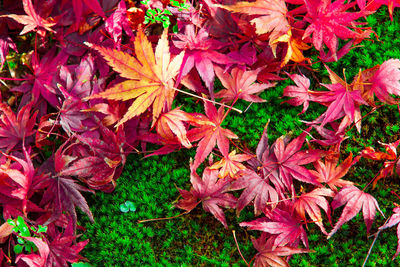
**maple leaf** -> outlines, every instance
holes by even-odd
[[[193,119],[191,115],[183,111],[178,108],[173,110],[162,114],[159,118],[156,124],[156,129],[158,134],[162,137],[166,139],[172,138],[175,134],[183,146],[187,148],[191,148],[192,146],[187,136],[187,132],[185,127],[183,123],[185,121],[189,121]]]
[[[275,85],[271,83],[267,83],[261,84],[255,83],[258,74],[261,70],[261,68],[255,70],[249,71],[245,71],[238,68],[233,68],[230,72],[231,76],[221,68],[216,66],[214,69],[217,75],[225,89],[218,92],[215,96],[217,98],[222,98],[222,102],[227,102],[234,101],[238,99],[242,99],[251,102],[265,102],[265,100],[253,94],[259,93],[267,89]]]
[[[386,229],[393,226],[397,225],[397,236],[398,240],[397,249],[395,254],[392,259],[393,260],[399,255],[400,251],[400,223],[399,225],[400,219],[400,207],[397,207],[393,209],[393,213],[389,219],[385,224],[380,227],[379,226],[379,231]]]
[[[115,135],[112,131],[105,127],[100,125],[100,131],[101,137],[97,136],[92,137],[83,135],[75,136],[81,143],[86,145],[86,148],[77,160],[59,167],[58,175],[65,176],[76,176],[81,180],[88,184],[90,188],[106,191],[112,191],[116,185],[115,181],[119,176],[125,163],[126,158],[122,148],[122,144],[124,139],[120,132]]]
[[[349,117],[349,120],[355,123],[359,120],[356,119],[359,118],[360,110],[359,105],[361,104],[368,105],[368,103],[363,99],[359,90],[351,91],[339,83],[334,84],[321,84],[331,91],[322,93],[317,97],[315,101],[318,102],[329,103],[327,110],[319,117],[322,119],[321,126],[322,127],[327,123],[341,118],[344,114]],[[318,119],[315,120],[318,121]]]
[[[251,240],[255,249],[258,251],[255,257],[254,266],[261,267],[271,266],[276,267],[290,267],[287,261],[278,256],[289,256],[295,254],[313,252],[313,251],[307,249],[297,248],[290,247],[284,246],[273,248],[273,239],[266,239],[264,234],[257,239],[251,236]]]
[[[115,127],[117,127],[128,120],[145,112],[149,106],[153,105],[153,125],[163,110],[170,110],[175,93],[173,79],[177,75],[185,52],[181,53],[171,61],[167,37],[168,33],[167,28],[159,41],[154,54],[151,44],[145,35],[143,29],[139,28],[134,42],[136,58],[124,52],[110,49],[87,43],[85,43],[99,52],[107,61],[109,65],[123,77],[128,79],[128,80],[118,84],[101,93],[91,96],[85,99],[104,98],[112,100],[125,100],[135,99],[124,116]]]
[[[307,110],[309,105],[309,101],[313,101],[312,98],[311,92],[313,92],[309,90],[310,84],[310,80],[306,77],[304,75],[294,74],[288,74],[289,78],[291,79],[295,82],[296,86],[290,85],[292,86],[288,86],[284,89],[283,96],[292,97],[294,97],[291,99],[283,102],[285,102],[294,106],[298,106],[303,104],[303,110],[298,115],[302,114]]]
[[[374,93],[379,100],[384,103],[390,104],[390,105],[399,103],[389,95],[392,94],[400,96],[400,59],[390,59],[381,64],[379,68],[375,73],[373,77],[371,78],[369,82],[372,83],[369,95],[370,94]]]
[[[17,117],[8,105],[0,102],[0,148],[4,148],[7,154],[9,152],[16,146],[23,143],[25,140],[36,132],[33,129],[35,125],[36,118],[38,113],[37,111],[33,114],[31,114],[31,110],[32,106],[31,104],[26,105],[18,112]]]
[[[305,58],[302,52],[302,51],[310,49],[311,47],[301,40],[301,38],[297,36],[293,36],[292,31],[293,30],[289,30],[288,34],[288,38],[286,38],[281,41],[278,39],[274,42],[277,43],[278,41],[282,42],[282,41],[287,43],[287,50],[284,58],[281,64],[282,67],[288,63],[291,60],[298,63],[305,61],[308,58]]]
[[[221,169],[219,172],[218,177],[220,178],[224,178],[229,175],[233,180],[236,176],[236,174],[239,170],[243,170],[247,168],[242,164],[240,162],[246,161],[252,158],[253,158],[253,156],[248,154],[240,154],[236,155],[236,151],[234,150],[230,152],[228,156],[223,158],[219,161],[213,164],[210,168],[211,169]]]
[[[49,265],[54,266],[60,266],[65,267],[69,266],[68,263],[73,263],[84,260],[86,259],[78,254],[88,243],[90,241],[88,240],[76,242],[77,237],[74,232],[72,220],[70,216],[66,227],[63,232],[59,232],[57,228],[54,223],[49,225],[46,234],[47,238],[45,240],[48,245],[49,249],[49,254],[48,259]]]
[[[226,228],[228,227],[226,221],[224,213],[220,207],[230,208],[234,208],[236,204],[236,198],[232,195],[224,192],[231,182],[231,180],[227,178],[221,179],[218,178],[218,171],[205,168],[202,179],[193,171],[191,173],[191,179],[192,187],[190,191],[179,189],[179,190],[184,199],[179,200],[176,206],[189,212],[197,206],[201,201],[204,210],[213,214],[224,226]]]
[[[17,52],[18,53],[17,47],[16,46],[12,39],[8,36],[8,32],[7,30],[6,23],[4,23],[0,22],[0,59],[1,63],[0,65],[0,69],[2,69],[4,64],[6,60],[6,57],[10,48]],[[1,17],[0,20],[1,21],[2,21]]]
[[[80,22],[84,16],[83,15],[83,8],[84,4],[95,13],[99,15],[104,18],[105,18],[105,14],[100,5],[98,1],[99,0],[72,0],[71,3],[72,1],[73,12],[75,16],[75,21],[76,19],[73,29],[75,26],[77,30],[79,27]],[[62,5],[63,6],[66,2],[70,2],[67,0],[62,0],[61,6]]]
[[[257,34],[271,33],[269,37],[270,41],[269,41],[272,45],[278,38],[282,38],[282,36],[287,36],[290,29],[290,27],[286,17],[287,9],[285,1],[281,0],[257,0],[254,2],[239,2],[233,5],[228,6],[226,5],[216,5],[222,8],[235,12],[244,13],[248,15],[259,15],[261,16],[252,19],[251,22],[255,24]]]
[[[87,203],[84,197],[82,196],[81,191],[94,193],[93,191],[78,184],[72,179],[57,175],[65,166],[75,159],[75,157],[64,155],[64,147],[69,143],[66,142],[58,148],[54,156],[54,160],[50,162],[54,164],[54,168],[50,171],[55,175],[47,177],[42,184],[46,187],[46,191],[43,194],[40,205],[47,205],[52,209],[52,213],[46,224],[56,221],[63,213],[65,211],[71,216],[74,230],[76,229],[77,215],[74,207],[79,207],[83,212],[87,214],[92,223],[94,221],[93,216]]]
[[[80,111],[85,112],[98,112],[105,116],[101,120],[101,121],[104,126],[110,126],[117,122],[123,115],[126,111],[126,107],[125,102],[121,103],[117,101],[115,101],[109,100],[108,103],[100,103],[93,105],[89,108]]]
[[[346,12],[349,8],[353,7],[355,3],[350,3],[344,4],[345,0],[338,0],[332,3],[331,0],[314,1],[308,0],[304,0],[307,9],[307,13],[304,20],[309,22],[310,24],[306,29],[303,38],[304,39],[308,37],[312,34],[313,35],[312,40],[313,44],[317,50],[322,50],[322,43],[325,43],[331,52],[336,55],[338,44],[337,38],[346,39],[353,39],[360,38],[360,33],[351,30],[348,28],[361,23],[354,22],[355,20],[369,14],[365,11],[355,12]]]
[[[293,205],[293,208],[305,222],[306,220],[305,211],[314,223],[318,225],[323,233],[327,234],[322,222],[322,218],[320,208],[324,210],[328,217],[330,222],[330,207],[328,202],[325,198],[325,196],[334,197],[334,193],[332,190],[325,188],[317,188],[310,192],[301,194],[295,201]]]
[[[39,255],[35,253],[32,253],[28,255],[26,254],[19,254],[16,259],[15,261],[19,266],[18,262],[23,261],[27,266],[38,267],[47,266],[47,261],[49,254],[49,248],[47,244],[41,239],[36,237],[24,237],[22,236],[20,237],[35,244],[39,252]]]
[[[395,141],[397,142],[387,144],[379,142],[381,144],[385,147],[386,153],[378,151],[371,147],[368,147],[362,151],[359,157],[362,157],[378,161],[385,160],[383,167],[379,171],[379,172],[374,179],[373,184],[374,189],[379,180],[392,175],[395,168],[396,168],[396,173],[400,175],[400,165],[399,167],[400,162],[397,158],[397,148],[400,143],[400,140]]]
[[[333,236],[340,227],[345,223],[349,221],[359,213],[362,207],[364,220],[367,227],[368,234],[370,229],[376,213],[377,208],[384,218],[385,217],[383,213],[380,209],[378,204],[375,198],[369,194],[362,191],[355,186],[351,185],[342,188],[339,192],[334,198],[331,204],[333,210],[334,210],[346,204],[346,205],[339,219],[327,237],[328,239]]]
[[[321,160],[319,160],[313,163],[317,171],[311,170],[310,171],[317,179],[320,183],[326,183],[332,190],[337,191],[337,187],[341,187],[350,185],[354,184],[352,182],[345,180],[340,179],[345,176],[352,165],[353,165],[352,154],[350,154],[342,163],[338,165],[339,157],[335,156],[331,157],[326,157],[324,164]]]
[[[211,103],[209,101],[205,101],[204,105],[205,107],[205,112],[207,117],[198,115],[196,120],[192,123],[199,126],[199,127],[191,130],[191,133],[189,137],[192,141],[200,140],[197,147],[195,159],[193,164],[193,168],[197,168],[205,159],[209,155],[217,143],[217,145],[219,150],[223,156],[228,156],[229,148],[229,139],[239,138],[229,130],[221,127],[221,123],[223,122],[225,115],[224,109],[222,106],[217,110],[215,106]]]
[[[271,211],[267,211],[266,214],[267,217],[263,217],[249,222],[243,222],[239,224],[242,227],[249,227],[250,230],[257,230],[265,232],[274,235],[274,239],[272,249],[276,249],[277,247],[281,247],[287,244],[291,246],[297,246],[301,240],[305,247],[308,248],[308,242],[307,235],[302,225],[301,219],[295,216],[297,214],[290,214],[290,212],[279,208],[276,208]]]
[[[21,85],[13,88],[12,91],[16,91],[24,93],[26,95],[31,95],[35,102],[37,102],[41,95],[49,103],[54,107],[60,107],[60,102],[57,96],[57,92],[52,83],[53,79],[57,74],[58,66],[63,65],[67,62],[69,55],[63,50],[56,55],[56,47],[54,46],[39,60],[36,53],[33,55],[31,61],[31,68],[34,73],[26,75],[27,83],[24,83]]]
[[[342,127],[342,125],[336,122],[333,122],[329,123],[332,128],[332,130],[327,130],[329,129],[319,126],[321,125],[316,125],[311,122],[304,122],[308,124],[313,124],[313,126],[321,136],[322,137],[326,139],[316,139],[312,140],[312,142],[316,142],[324,146],[327,146],[339,144],[346,139],[350,136],[346,136],[345,127]],[[345,116],[344,119],[349,117]]]
[[[16,166],[7,162],[0,165],[0,171],[1,181],[0,192],[6,196],[16,199],[22,200],[22,211],[25,217],[27,213],[27,209],[29,202],[28,200],[31,194],[32,185],[35,175],[35,169],[31,160],[30,156],[23,146],[23,152],[25,159],[4,154],[5,153],[1,152],[5,157],[9,159],[19,163],[20,166],[22,166],[22,171]]]
[[[236,62],[224,54],[215,51],[226,45],[214,39],[210,38],[205,28],[201,28],[197,31],[194,26],[195,25],[190,24],[185,27],[185,34],[175,34],[176,39],[173,40],[173,44],[178,48],[182,50],[185,54],[183,58],[182,64],[180,67],[177,83],[181,82],[181,78],[188,74],[192,68],[196,68],[200,76],[205,83],[211,94],[213,93],[213,83],[215,78],[214,67],[214,63],[221,64],[231,64]]]
[[[271,206],[275,207],[279,199],[278,194],[274,188],[269,184],[267,179],[260,177],[256,172],[246,169],[240,172],[240,176],[229,188],[229,190],[239,190],[245,188],[238,200],[236,207],[237,211],[237,214],[254,199],[254,212],[257,217],[261,212],[265,210],[269,202],[276,203]]]
[[[317,185],[319,184],[310,172],[309,170],[301,166],[315,161],[321,157],[321,151],[317,150],[312,150],[300,151],[306,137],[308,129],[289,143],[287,138],[282,137],[278,138],[272,146],[264,151],[261,158],[263,175],[271,180],[278,190],[283,190],[286,188],[289,190],[293,190],[293,184],[292,180],[293,178],[300,181]]]
[[[115,43],[119,46],[122,38],[122,30],[124,29],[128,36],[132,36],[132,29],[130,29],[130,28],[125,1],[120,1],[117,7],[117,8],[111,16],[109,16],[105,22],[105,29],[113,38]]]
[[[55,33],[55,32],[51,27],[57,24],[52,18],[45,19],[41,17],[35,10],[33,6],[32,0],[23,0],[23,6],[24,10],[27,15],[17,15],[13,14],[0,16],[0,17],[7,17],[12,19],[16,21],[21,24],[24,24],[25,26],[19,35],[23,35],[34,30],[36,30],[39,35],[44,38],[47,31]]]

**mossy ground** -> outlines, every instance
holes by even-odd
[[[98,193],[94,196],[87,196],[96,221],[93,225],[82,215],[81,224],[87,229],[82,238],[91,240],[82,254],[95,266],[135,266],[139,265],[158,266],[240,266],[244,265],[237,251],[231,230],[235,230],[241,250],[247,260],[251,259],[255,253],[250,241],[250,236],[258,233],[239,228],[237,223],[251,218],[251,209],[243,211],[241,217],[237,219],[233,211],[226,211],[229,229],[225,229],[215,218],[198,207],[190,213],[173,219],[141,223],[137,220],[175,216],[183,211],[172,208],[179,194],[175,186],[186,189],[190,188],[189,177],[189,159],[194,156],[194,149],[174,153],[165,156],[142,159],[141,155],[131,155],[114,193],[110,194]],[[326,109],[317,104],[312,104],[306,113],[298,117],[301,107],[292,107],[282,102],[281,96],[284,88],[292,82],[283,80],[274,88],[260,94],[268,102],[249,105],[245,102],[240,102],[236,107],[242,110],[248,110],[243,114],[231,112],[224,124],[241,138],[234,144],[241,149],[248,148],[254,151],[266,123],[270,119],[269,134],[271,142],[279,136],[290,133],[297,136],[305,126],[300,120],[309,121],[319,116]],[[309,225],[309,235],[310,247],[315,253],[296,255],[289,262],[294,266],[342,266],[361,265],[374,238],[368,238],[362,216],[361,214],[345,225],[328,241],[315,226]],[[351,80],[360,68],[366,69],[381,63],[390,58],[400,58],[399,12],[396,10],[393,22],[389,21],[387,9],[383,8],[367,19],[370,27],[376,31],[381,40],[365,41],[338,62],[327,64],[330,68],[341,76],[345,67],[347,79]],[[350,152],[356,154],[368,145],[380,149],[378,142],[392,142],[400,138],[399,131],[400,127],[399,116],[396,105],[379,109],[364,120],[361,135],[353,129],[349,132],[350,138],[343,143],[342,150],[345,155]],[[366,266],[399,266],[399,260],[391,261],[398,243],[394,228],[382,233],[377,241]],[[390,191],[399,192],[399,177],[395,176],[379,182],[375,189],[370,188],[366,191],[375,196],[386,216],[390,216],[394,201],[400,202]],[[346,179],[365,185],[372,179],[382,164],[362,159],[350,172]],[[203,108],[192,99],[181,97],[178,102],[186,112]],[[122,213],[118,206],[128,200],[134,202],[138,209],[134,212]],[[320,82],[327,80],[327,74],[321,63],[315,63],[312,68],[319,72]],[[373,234],[385,219],[378,214],[372,229]],[[337,222],[341,209],[334,212],[333,222]],[[363,114],[368,113],[371,109],[367,107],[362,110]]]

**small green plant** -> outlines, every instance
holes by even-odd
[[[14,252],[17,254],[23,253],[24,248],[26,252],[31,253],[33,249],[33,251],[37,251],[37,249],[34,243],[30,241],[24,239],[23,237],[39,237],[38,233],[43,233],[47,231],[47,226],[45,226],[39,225],[37,229],[34,225],[29,228],[29,227],[21,216],[18,216],[17,220],[8,219],[7,222],[10,225],[14,227],[13,230],[17,235],[17,240],[18,244],[14,246]],[[34,232],[34,235],[31,234],[30,229]]]
[[[166,9],[162,10],[159,8],[155,8],[157,9],[148,9],[146,12],[144,23],[144,24],[161,23],[163,23],[162,24],[164,28],[168,28],[170,25],[171,24],[170,19],[168,16],[173,14],[168,10]]]
[[[162,24],[164,28],[168,28],[171,24],[169,15],[170,16],[174,15],[167,9],[162,10],[159,8],[154,9],[148,8],[146,12],[145,17],[144,24],[162,23],[160,24]],[[181,2],[174,0],[173,0],[169,3],[174,7],[178,7],[178,11],[188,10],[189,6],[186,2],[186,1]],[[144,0],[140,2],[142,3],[141,4],[148,6],[149,2],[149,0]],[[176,24],[173,29],[177,28]]]
[[[126,202],[120,205],[120,211],[125,213],[130,212],[134,212],[136,211],[136,207],[133,202],[129,201],[126,201]]]

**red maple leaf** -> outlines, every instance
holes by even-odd
[[[201,179],[196,173],[192,171],[191,178],[192,187],[190,191],[183,190],[178,188],[184,199],[179,200],[176,206],[187,211],[191,211],[193,209],[201,202],[204,210],[211,213],[227,228],[226,219],[221,207],[230,208],[234,208],[236,204],[237,199],[232,195],[224,192],[231,183],[231,179],[226,178],[222,179],[218,179],[218,171],[206,168],[203,173],[203,178]]]
[[[373,186],[375,189],[376,184],[379,180],[389,176],[393,175],[394,170],[396,167],[396,171],[400,176],[400,162],[397,157],[397,148],[400,143],[400,140],[395,141],[397,142],[387,144],[378,142],[384,146],[387,153],[378,151],[371,147],[368,147],[361,152],[357,159],[357,161],[359,157],[362,157],[378,161],[385,160],[383,167],[380,169],[373,182]]]
[[[35,237],[22,237],[21,235],[21,238],[34,243],[37,248],[39,252],[39,254],[34,253],[28,254],[19,254],[15,261],[19,267],[18,262],[22,261],[23,262],[29,266],[47,266],[47,261],[49,254],[50,251],[48,245],[41,238]]]
[[[122,148],[123,138],[120,131],[116,134],[104,126],[100,126],[100,131],[101,137],[90,137],[82,135],[78,135],[76,136],[80,143],[86,145],[81,151],[76,160],[63,166],[57,171],[60,176],[75,176],[89,185],[89,187],[97,190],[101,190],[110,192],[114,189],[116,185],[115,181],[119,176],[125,163],[125,155]],[[77,148],[78,152],[80,144],[76,144]],[[73,150],[73,146],[68,148]]]
[[[225,117],[224,109],[222,106],[217,110],[213,104],[208,101],[204,102],[206,117],[203,115],[198,115],[192,123],[200,127],[191,130],[190,134],[189,139],[195,141],[202,139],[198,144],[195,159],[193,164],[193,168],[197,168],[205,159],[209,155],[217,143],[217,145],[219,150],[223,156],[227,157],[229,152],[229,139],[239,138],[233,133],[227,129],[222,128],[221,125]]]
[[[271,180],[274,184],[277,190],[283,190],[286,188],[289,190],[294,190],[292,180],[295,179],[304,182],[319,185],[319,184],[309,170],[301,166],[315,161],[321,157],[321,151],[317,150],[300,150],[305,140],[308,129],[296,138],[289,142],[287,138],[282,137],[278,138],[272,146],[264,151],[261,158],[263,175]]]
[[[86,259],[78,254],[87,244],[90,240],[79,241],[81,242],[76,242],[77,237],[75,234],[73,227],[73,223],[70,216],[67,226],[63,232],[59,232],[58,227],[54,224],[48,225],[48,229],[46,233],[47,238],[45,240],[48,245],[49,249],[48,264],[54,266],[61,266],[65,267],[69,266],[68,263],[73,263],[84,260]]]
[[[320,208],[324,210],[328,217],[330,222],[330,207],[328,202],[325,197],[326,196],[333,197],[335,193],[331,190],[326,188],[317,188],[310,192],[301,194],[295,201],[293,205],[293,208],[305,222],[306,220],[305,213],[307,213],[313,222],[318,225],[323,233],[327,234],[322,222],[322,218]]]
[[[74,0],[70,1],[66,0],[62,0],[61,6],[62,5],[63,6],[67,2],[72,2],[73,12],[75,16],[75,23],[72,28],[75,30],[78,29],[80,22],[85,16],[83,16],[84,6],[85,4],[90,10],[104,18],[105,18],[105,14],[102,8],[97,0]]]
[[[331,204],[333,210],[334,210],[346,204],[346,205],[339,219],[327,237],[328,239],[333,236],[340,227],[345,223],[349,221],[354,217],[360,212],[362,207],[364,220],[367,227],[367,232],[369,232],[376,213],[376,209],[379,210],[383,217],[385,217],[380,209],[378,204],[375,198],[369,194],[361,190],[354,186],[346,186],[336,195]]]
[[[17,117],[8,105],[0,102],[0,148],[4,148],[6,152],[10,151],[16,146],[23,143],[27,137],[32,135],[36,132],[33,130],[38,112],[31,114],[31,110],[32,106],[31,104],[26,105],[19,110]]]
[[[193,67],[197,68],[198,73],[212,94],[213,91],[213,84],[215,76],[214,69],[214,64],[227,64],[236,62],[224,54],[218,52],[216,51],[226,45],[209,37],[209,35],[205,28],[202,28],[197,31],[192,23],[185,27],[185,34],[174,34],[177,39],[173,40],[174,45],[185,52],[176,83],[179,83],[182,77],[188,74]]]
[[[19,15],[13,14],[0,16],[1,17],[7,17],[12,19],[20,23],[25,25],[25,26],[19,35],[23,35],[34,30],[36,30],[39,35],[44,38],[46,33],[46,30],[54,33],[55,32],[51,27],[57,23],[51,18],[46,19],[41,17],[35,10],[31,0],[23,0],[23,6],[24,10],[27,15]]]
[[[329,103],[327,110],[318,118],[314,121],[318,121],[322,119],[321,126],[322,128],[326,123],[334,121],[344,116],[344,115],[348,116],[350,121],[357,122],[360,117],[360,104],[368,105],[368,103],[363,99],[359,90],[350,91],[348,88],[339,83],[334,84],[323,84],[323,86],[329,89],[329,92],[322,92],[316,97],[315,101],[322,103]]]
[[[271,206],[275,207],[279,199],[278,194],[274,188],[268,183],[268,179],[263,178],[253,171],[247,169],[240,172],[240,178],[233,183],[228,190],[237,190],[245,188],[237,202],[236,208],[238,213],[254,199],[254,212],[256,216],[266,209],[268,202],[277,202]]]
[[[346,12],[349,8],[353,7],[356,3],[350,3],[344,4],[345,0],[338,0],[333,3],[329,0],[316,1],[314,0],[304,0],[307,9],[307,13],[304,19],[311,24],[306,28],[303,39],[308,37],[313,34],[312,41],[317,50],[322,50],[322,43],[325,43],[331,52],[336,55],[338,44],[337,38],[346,39],[353,39],[360,38],[360,33],[353,31],[347,27],[353,27],[358,24],[355,20],[369,14],[365,11],[355,12]]]
[[[261,34],[270,33],[269,39],[270,39],[269,43],[271,46],[282,38],[288,37],[288,33],[290,30],[290,26],[287,20],[287,8],[284,0],[258,0],[254,2],[238,2],[233,5],[216,5],[233,12],[238,12],[243,13],[249,15],[259,15],[250,21],[255,24],[256,32],[257,34]]]
[[[173,139],[175,135],[183,146],[187,148],[191,148],[192,146],[187,136],[186,128],[183,122],[187,122],[193,119],[190,114],[183,111],[178,108],[175,109],[161,115],[158,119],[156,124],[156,128],[157,132],[162,138],[167,139]]]
[[[55,175],[49,176],[42,182],[42,186],[46,188],[40,203],[43,206],[47,206],[49,210],[52,210],[51,216],[47,219],[47,224],[57,220],[63,215],[63,212],[67,212],[68,215],[71,216],[74,230],[74,232],[76,228],[77,216],[75,208],[78,207],[85,213],[86,213],[91,221],[94,221],[93,216],[87,203],[81,192],[94,192],[78,184],[72,179],[58,175],[62,169],[72,161],[76,159],[76,157],[70,156],[64,154],[64,148],[69,142],[65,142],[56,152],[54,158],[54,168],[51,172]]]

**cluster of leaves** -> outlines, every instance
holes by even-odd
[[[258,252],[254,259],[255,266],[287,266],[288,255],[309,252],[306,229],[308,224],[315,223],[329,238],[362,209],[368,232],[379,206],[374,197],[343,178],[351,167],[363,158],[388,160],[374,181],[392,173],[397,159],[396,148],[398,143],[388,145],[388,155],[368,148],[355,158],[350,155],[340,164],[340,145],[346,138],[346,131],[354,125],[361,130],[361,106],[371,106],[374,110],[385,104],[394,105],[399,101],[391,95],[400,96],[400,60],[392,59],[359,73],[350,85],[329,69],[331,84],[321,84],[329,90],[311,90],[308,78],[299,74],[287,74],[297,85],[285,88],[284,95],[292,98],[286,101],[293,105],[304,105],[303,114],[311,101],[327,106],[327,110],[313,121],[304,123],[311,126],[294,139],[284,135],[269,146],[266,126],[255,153],[245,148],[240,155],[230,145],[239,136],[222,126],[225,118],[238,109],[233,107],[239,99],[250,102],[265,102],[257,94],[271,87],[284,76],[282,70],[293,71],[295,66],[307,67],[312,62],[306,55],[317,54],[322,62],[336,61],[374,32],[358,20],[371,14],[384,4],[388,4],[391,15],[395,5],[390,1],[372,1],[288,0],[259,0],[252,2],[200,0],[194,4],[153,0],[138,4],[132,1],[62,0],[12,2],[5,0],[0,2],[0,58],[3,84],[0,123],[0,170],[2,174],[0,189],[0,202],[5,220],[29,222],[33,234],[27,235],[14,231],[6,223],[2,232],[0,259],[3,264],[25,266],[63,266],[83,260],[79,253],[89,241],[77,242],[77,207],[94,219],[82,192],[112,191],[123,168],[128,153],[139,152],[150,155],[162,155],[184,148],[189,149],[196,145],[196,154],[190,166],[192,187],[190,191],[179,189],[182,197],[175,206],[191,212],[199,203],[227,228],[227,223],[222,208],[235,208],[238,214],[248,205],[254,205],[254,216],[264,216],[239,225],[264,232],[252,242]],[[189,113],[176,106],[174,99],[179,94],[186,94],[203,101],[204,113]],[[14,71],[9,64],[8,71],[3,69],[10,49],[25,52],[24,66]],[[322,209],[330,222],[331,211],[345,205],[341,216],[329,233],[323,223]],[[32,242],[38,250],[26,255],[17,247],[20,240]],[[302,148],[307,136],[314,130],[318,136],[307,149]],[[398,209],[380,230],[395,225],[398,221]],[[21,45],[22,37],[29,37],[34,43],[34,50]],[[213,85],[217,76],[225,89],[216,92]],[[208,157],[209,163],[201,177],[197,174]],[[120,210],[135,211],[131,203],[125,203]],[[148,143],[162,146],[154,151],[147,150]],[[230,192],[242,190],[239,198]],[[47,232],[39,231],[39,226],[47,226]],[[213,163],[213,154],[221,159]],[[167,30],[170,23],[175,30]]]

